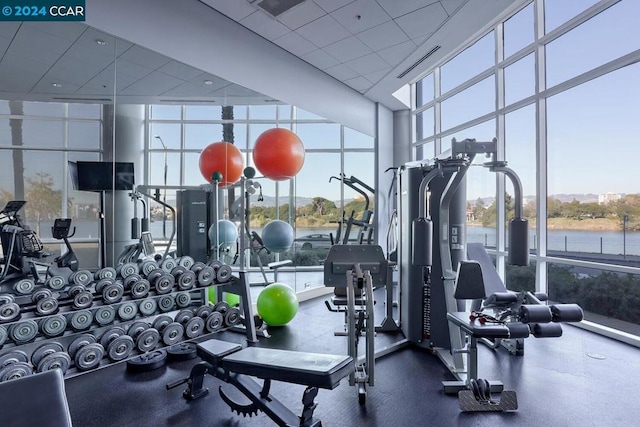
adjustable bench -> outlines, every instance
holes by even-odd
[[[204,360],[192,368],[189,378],[167,385],[168,390],[186,382],[189,387],[182,393],[186,399],[192,400],[208,394],[208,389],[202,387],[205,374],[210,374],[223,381],[234,386],[250,400],[250,404],[241,404],[234,401],[220,387],[219,392],[222,399],[232,410],[244,416],[257,414],[261,410],[266,414],[279,426],[321,426],[321,422],[313,417],[313,412],[316,406],[314,399],[318,392],[318,388],[334,389],[342,379],[354,371],[353,359],[348,356],[300,352],[256,347],[243,348],[241,345],[213,339],[197,344],[197,353]],[[271,380],[306,385],[302,400],[303,408],[301,417],[296,415],[269,393]],[[262,386],[251,377],[256,377],[264,380]]]

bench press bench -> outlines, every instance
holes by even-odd
[[[197,354],[204,360],[192,368],[189,378],[167,385],[167,390],[187,382],[189,387],[183,392],[183,396],[190,401],[208,394],[208,389],[202,387],[205,374],[209,374],[225,382],[234,386],[250,400],[249,404],[237,403],[225,394],[221,386],[219,390],[220,396],[231,409],[239,414],[252,416],[260,411],[264,411],[278,426],[321,426],[321,422],[312,416],[316,405],[314,401],[319,388],[330,389],[336,388],[341,380],[354,371],[353,359],[348,356],[302,352],[256,347],[243,347],[239,344],[213,339],[197,344]],[[298,416],[270,394],[271,381],[279,381],[298,384],[307,386],[302,397],[303,408],[302,415]],[[262,387],[253,377],[264,380]]]

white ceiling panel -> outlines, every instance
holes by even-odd
[[[302,59],[320,69],[325,69],[336,65],[340,62],[332,56],[328,54],[325,50],[319,49],[302,56]]]
[[[41,80],[36,84],[32,90],[39,93],[58,94],[64,94],[66,95],[75,93],[80,87],[79,85],[68,82],[54,82],[60,85],[56,87],[52,86],[52,82],[45,78]]]
[[[134,63],[124,59],[117,59],[117,71],[118,75],[123,74],[138,79],[140,79],[150,74],[154,70],[150,68]]]
[[[387,67],[385,68],[371,73],[365,74],[363,74],[363,77],[370,81],[370,82],[374,84],[376,83],[389,73],[392,69],[392,67]]]
[[[328,74],[339,80],[343,81],[357,77],[358,75],[354,70],[350,68],[343,64],[340,64],[333,67],[331,67],[325,70]]]
[[[410,38],[415,38],[432,33],[445,22],[448,16],[441,4],[439,2],[425,7],[407,15],[401,16],[394,21],[401,27]]]
[[[79,66],[78,63],[89,64],[102,69],[113,63],[114,57],[110,54],[105,54],[99,49],[79,44],[74,44],[59,60],[67,67]]]
[[[361,75],[387,68],[390,65],[384,61],[381,57],[374,53],[372,53],[350,61],[345,62],[345,65],[352,69]]]
[[[156,69],[170,62],[171,59],[145,48],[138,46],[133,46],[121,55],[117,60],[123,59],[136,64],[143,66],[147,68]]]
[[[316,46],[305,38],[292,31],[274,40],[276,44],[297,56],[301,56],[311,52],[318,49]]]
[[[154,71],[149,75],[142,79],[134,83],[123,90],[123,94],[128,94],[143,95],[154,92],[161,94],[184,83],[184,81],[175,77],[160,72]]]
[[[370,81],[365,78],[361,76],[358,76],[358,77],[348,80],[347,79],[344,83],[356,90],[359,91],[363,92],[370,88],[372,84]]]
[[[317,4],[325,11],[329,13],[337,9],[342,7],[355,1],[356,0],[312,0]]]
[[[352,36],[325,47],[324,51],[341,62],[344,62],[372,53],[372,50],[368,47],[360,40],[356,36]]]
[[[345,38],[349,37],[351,33],[339,23],[329,15],[325,15],[325,16],[303,26],[295,31],[319,47],[323,47]]]
[[[308,0],[288,10],[277,17],[278,20],[292,30],[294,30],[313,21],[325,15],[327,13],[315,3],[312,1]]]
[[[158,71],[177,77],[183,80],[191,80],[198,76],[202,74],[202,72],[177,61],[172,61],[157,69]]]
[[[2,25],[0,25],[0,37],[7,38],[13,38],[13,37],[18,30],[22,23],[18,22],[2,22]]]
[[[381,24],[391,19],[389,15],[374,1],[368,0],[358,0],[329,14],[333,17],[346,28],[354,34],[358,33]]]
[[[379,56],[383,58],[387,63],[392,64],[397,64],[407,58],[411,53],[415,51],[417,45],[412,41],[408,41],[399,44],[376,52]]]
[[[244,0],[199,0],[203,3],[206,4],[221,13],[238,22],[256,11],[256,7]]]
[[[376,0],[379,5],[393,18],[397,18],[401,16],[409,13],[431,4],[435,3],[439,0]]]
[[[285,34],[291,30],[288,27],[269,16],[265,12],[257,11],[241,20],[240,23],[249,29],[267,39],[272,40],[277,38]],[[241,1],[243,0],[236,0]]]
[[[205,91],[210,92],[204,84],[198,84],[191,82],[186,82],[161,94],[164,96],[179,97],[202,97],[204,92]]]
[[[399,44],[410,39],[394,21],[388,21],[382,24],[364,31],[355,36],[370,48],[377,51]]]
[[[449,16],[455,13],[460,7],[461,6],[469,1],[470,0],[440,0],[440,2]]]
[[[86,31],[87,27],[79,22],[66,22],[65,25],[60,25],[56,22],[45,22],[40,21],[36,22],[24,22],[22,25],[26,28],[31,28],[63,39],[74,43],[82,33]]]

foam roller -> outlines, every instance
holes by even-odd
[[[529,325],[523,323],[517,322],[510,322],[505,324],[509,330],[509,338],[527,338],[530,334]]]
[[[520,308],[520,318],[521,322],[526,323],[546,323],[551,322],[553,317],[551,311],[549,307],[545,305],[522,305]]]
[[[531,325],[532,334],[537,338],[553,338],[562,336],[562,328],[560,324],[554,323],[549,323],[539,324],[538,323]]]
[[[575,304],[558,304],[550,306],[550,308],[553,318],[553,322],[579,322],[583,320],[583,311],[579,305]]]

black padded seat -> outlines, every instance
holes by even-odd
[[[476,338],[487,338],[491,339],[510,338],[510,332],[508,327],[503,324],[488,323],[482,324],[476,319],[476,320],[471,321],[467,312],[455,312],[447,314],[448,319],[461,329],[463,332]]]
[[[347,297],[337,296],[332,296],[331,299],[332,304],[336,306],[347,306],[348,304],[348,299]],[[357,306],[365,306],[366,304],[366,298],[360,298],[356,297],[354,300],[354,305]]]
[[[0,383],[0,400],[2,407],[0,413],[1,425],[15,427],[70,427],[72,424],[66,396],[62,371],[55,369]]]

